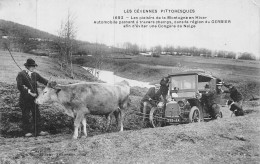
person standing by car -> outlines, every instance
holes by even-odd
[[[208,111],[207,111],[213,119],[215,119],[219,117],[221,117],[220,114],[220,107],[217,102],[218,97],[216,96],[218,96],[216,92],[217,91],[214,91],[210,90],[210,88],[208,84],[205,85],[205,90],[206,92],[202,94],[201,98],[200,99],[200,100],[204,106],[204,109],[208,109]]]
[[[18,73],[18,75],[16,79],[17,83],[17,87],[20,93],[19,101],[19,105],[22,111],[22,127],[25,137],[32,137],[34,132],[34,136],[41,135],[46,135],[49,133],[42,131],[41,132],[40,121],[40,114],[38,106],[34,101],[38,94],[37,89],[37,82],[39,82],[45,85],[47,85],[48,81],[37,73],[34,69],[38,66],[33,59],[29,58],[24,65],[26,69]],[[32,114],[32,123],[30,123],[30,111]],[[32,131],[31,125],[33,125],[33,132]]]
[[[239,110],[241,111],[241,115],[244,115],[243,106],[242,107],[243,103],[243,96],[237,89],[233,84],[227,84],[223,83],[223,85],[227,88],[229,89],[227,90],[222,90],[223,93],[229,93],[230,95],[230,97],[234,103],[238,108],[240,108]]]
[[[168,93],[169,81],[169,79],[165,77],[160,81],[160,85],[155,85],[155,87],[153,87],[149,88],[148,92],[145,94],[141,101],[141,105],[140,109],[142,114],[143,112],[143,121],[145,121],[145,119],[149,113],[146,112],[148,112],[147,108],[149,107],[150,109],[155,106],[158,101],[159,103],[161,96],[165,105],[166,103],[166,97]]]

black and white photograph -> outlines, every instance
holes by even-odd
[[[199,163],[203,164],[220,163],[244,163],[251,164],[260,163],[260,0],[58,0],[0,0],[0,163],[7,164],[81,164],[90,163],[119,164],[134,163],[138,164],[149,163]]]

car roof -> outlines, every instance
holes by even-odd
[[[202,72],[195,71],[197,72],[190,71],[186,71],[188,72],[183,72],[175,74],[169,74],[168,77],[176,76],[191,75],[195,75],[204,76],[214,79],[218,79],[218,78],[208,73]]]

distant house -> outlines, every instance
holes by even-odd
[[[35,38],[29,38],[29,40],[33,40],[41,42],[39,41],[49,41],[47,39]]]
[[[152,54],[152,52],[142,52],[144,53],[139,53],[140,55],[147,56],[151,56]]]
[[[166,55],[167,53],[168,52],[163,52],[165,51],[161,52],[162,55]]]
[[[9,38],[8,37],[3,29],[0,29],[0,38],[5,39]]]
[[[160,53],[162,54],[160,55],[171,55],[171,52],[166,51],[164,51]]]

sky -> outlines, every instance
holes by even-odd
[[[7,20],[26,25],[57,35],[61,25],[67,17],[68,11],[73,15],[77,33],[77,39],[96,43],[102,43],[113,46],[121,45],[125,42],[137,43],[140,46],[148,48],[159,45],[164,46],[179,46],[203,48],[214,50],[224,50],[238,52],[248,52],[252,53],[258,57],[260,56],[260,0],[0,0],[0,19]],[[138,18],[142,16],[150,17],[162,16],[193,17],[197,16],[208,17],[203,21],[208,20],[212,23],[197,24],[195,28],[154,28],[150,27],[142,28],[125,28],[120,24],[94,24],[94,21],[104,21],[113,20],[113,16],[123,16],[123,21],[134,20],[130,17],[136,17]],[[166,9],[173,10],[180,9],[188,10],[194,13],[170,13],[172,12],[163,13],[160,11]],[[213,20],[229,20],[232,22],[223,24],[211,22]],[[137,11],[144,10],[156,10],[158,13],[141,13]],[[120,21],[118,18],[114,20]],[[133,12],[129,13],[130,9]]]

